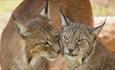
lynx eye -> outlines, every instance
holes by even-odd
[[[51,42],[49,41],[47,41],[43,44],[47,47],[49,47],[51,44]]]
[[[86,39],[77,39],[76,42],[76,44],[80,44],[86,41],[84,40]]]
[[[80,44],[81,42],[80,38],[79,40],[78,38],[76,41],[76,44]]]
[[[41,44],[46,47],[47,47],[51,46],[51,42],[50,41],[42,40],[41,39]]]
[[[81,42],[80,38],[77,42],[79,45]]]

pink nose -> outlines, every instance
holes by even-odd
[[[74,51],[72,49],[68,49],[70,54],[71,53]]]

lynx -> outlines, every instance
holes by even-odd
[[[93,22],[92,17],[92,12],[91,7],[90,0],[76,0],[78,1],[74,0],[47,0],[48,2],[49,9],[48,10],[49,14],[48,12],[49,17],[53,22],[54,23],[50,23],[55,29],[56,27],[56,30],[60,31],[61,29],[61,25],[59,13],[60,13],[60,8],[64,7],[63,8],[65,13],[63,13],[75,22],[86,22],[88,26],[92,26],[94,24],[90,23]],[[14,15],[17,20],[18,21],[25,22],[25,23],[21,23],[24,24],[24,25],[29,23],[26,23],[27,22],[30,20],[36,18],[34,17],[38,17],[39,14],[46,5],[46,0],[23,0],[23,1],[13,12]],[[15,30],[14,32],[15,26],[14,19],[12,17],[12,15],[10,19],[10,20],[5,28],[2,33],[1,40],[2,45],[1,43],[2,48],[4,46],[13,46],[13,49],[16,44],[18,46],[21,45],[20,40],[22,40],[18,35],[18,34]],[[57,67],[57,69],[60,68],[64,68],[63,66],[63,60],[60,58],[58,58],[56,62],[52,62],[50,66],[53,67]],[[26,68],[27,64],[25,60],[22,60],[24,61],[20,63],[20,65]],[[23,50],[18,47],[19,48],[14,50],[16,51]],[[17,40],[15,40],[15,38],[16,36]],[[9,60],[5,62],[11,61],[7,58]],[[9,54],[8,52],[6,55]],[[84,19],[81,18],[84,17]],[[14,41],[16,42],[11,42]],[[11,45],[8,44],[10,43]],[[14,55],[16,55],[15,53]],[[23,70],[22,68],[21,70]],[[62,69],[64,70],[66,69]]]
[[[68,66],[69,70],[115,70],[115,55],[104,47],[103,48],[103,44],[100,42],[98,41],[97,43],[96,39],[98,35],[102,29],[105,23],[105,22],[101,25],[95,28],[90,28],[83,24],[79,24],[79,23],[76,24],[72,22],[66,17],[63,15],[62,14],[63,18],[62,16],[63,23],[67,23],[66,24],[63,29],[61,34],[60,35],[60,44],[63,48],[63,54],[66,59],[68,62]]]
[[[60,24],[61,26],[60,10],[63,9],[63,11],[64,15],[68,17],[72,21],[78,23],[76,22],[83,24],[84,24],[84,23],[90,27],[94,26],[93,25],[92,22],[93,24],[92,10],[90,0],[47,0],[48,2],[48,7],[49,5],[48,10],[48,17],[54,22],[52,23],[57,23],[55,24],[51,24],[54,26],[59,29],[61,28]]]
[[[56,57],[58,57],[58,55],[60,52],[60,48],[58,42],[58,32],[48,23],[50,22],[47,17],[43,16],[39,16],[39,17],[32,19],[27,22],[26,22],[25,26],[22,22],[16,21],[16,20],[14,17],[15,21],[14,19],[15,24],[15,28],[13,29],[14,33],[14,35],[13,33],[9,41],[10,42],[7,42],[8,45],[7,46],[3,44],[2,43],[0,52],[1,58],[0,62],[1,61],[2,70],[48,70],[48,62],[51,61],[55,61]]]
[[[93,23],[92,10],[90,0],[77,0],[77,1],[75,0],[23,0],[21,4],[15,9],[13,13],[15,16],[17,20],[21,21],[25,21],[25,22],[33,18],[34,17],[36,17],[42,10],[46,5],[46,1],[48,2],[48,16],[52,21],[53,23],[50,24],[56,28],[56,29],[61,30],[60,27],[61,29],[61,22],[59,12],[60,14],[60,10],[62,7],[64,11],[65,12],[63,13],[75,22],[85,23],[89,26],[91,27],[93,26],[92,21]],[[12,18],[8,24],[6,29],[10,27],[12,25],[13,28],[13,25],[11,24]]]

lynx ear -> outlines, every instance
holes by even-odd
[[[61,24],[62,22],[62,26],[69,26],[70,24],[70,20],[66,17],[64,15],[62,10],[61,9],[60,15],[61,17],[61,22],[62,20]]]
[[[25,25],[18,23],[20,22],[15,21],[16,27],[18,29],[18,33],[24,37],[26,37],[30,35],[31,33],[27,31],[29,30]]]
[[[41,12],[40,15],[43,16],[47,17],[48,9],[48,4],[46,0],[46,5]]]
[[[30,35],[32,33],[28,32],[28,29],[25,25],[21,24],[20,23],[15,21],[17,29],[18,29],[19,34],[20,34],[24,37],[26,37]]]
[[[101,25],[97,27],[92,30],[93,37],[96,38],[103,28],[105,24],[106,20],[105,18],[105,22],[104,20],[103,24],[101,24]]]
[[[31,32],[28,32],[29,29],[24,25],[17,21],[16,20],[14,16],[13,15],[14,21],[14,22],[16,26],[18,32],[21,36],[25,37],[31,34],[29,33]]]

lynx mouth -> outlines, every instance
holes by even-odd
[[[89,60],[93,54],[95,50],[95,47],[93,48],[88,52],[86,52],[82,54],[78,54],[74,55],[66,53],[65,53],[64,57],[69,61],[71,65],[74,65],[75,63],[76,67],[89,61]]]
[[[78,64],[79,65],[83,63],[82,58],[82,56],[76,56],[72,57],[71,55],[65,55],[65,59],[66,58],[71,62],[72,60],[74,64],[75,61],[77,65]]]
[[[49,61],[55,61],[58,56],[58,54],[54,52],[50,52],[52,53],[43,53],[40,55]]]

